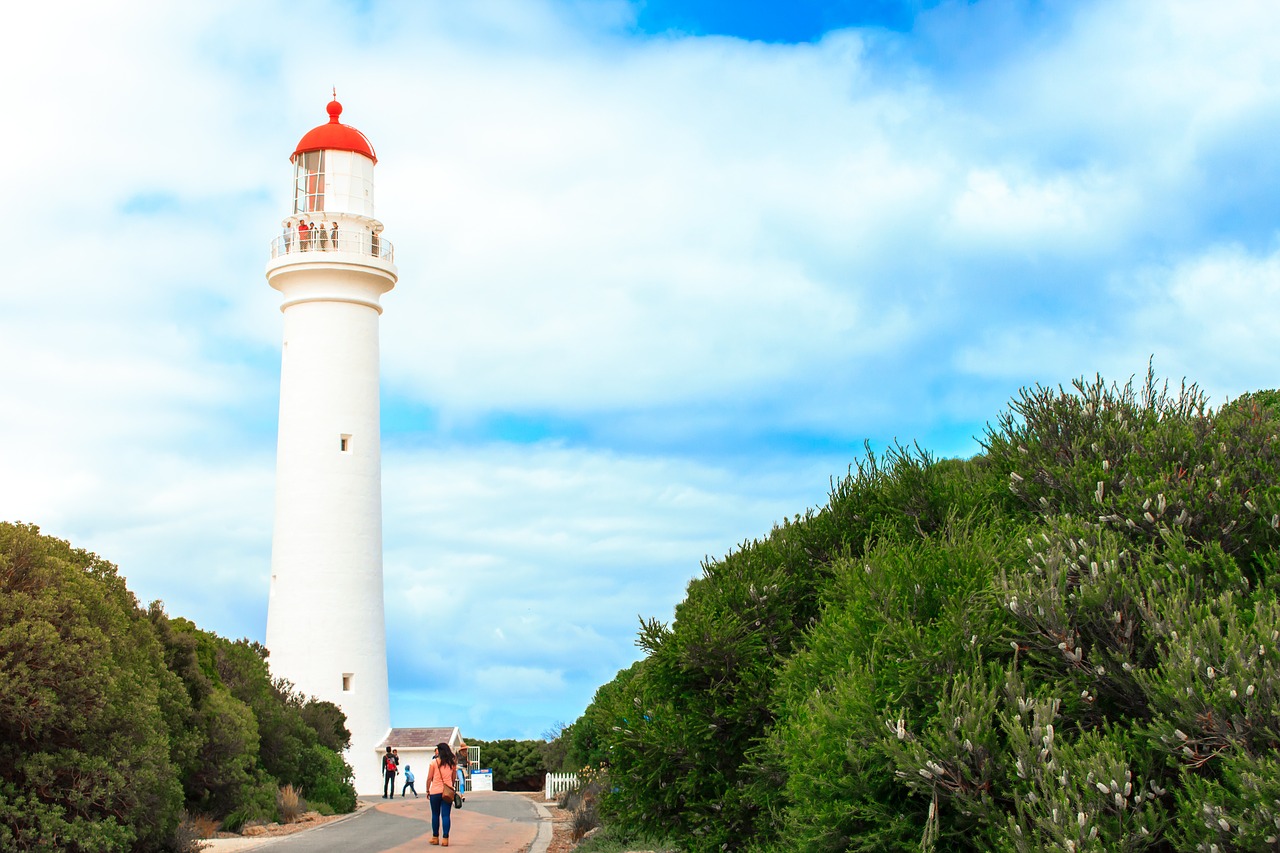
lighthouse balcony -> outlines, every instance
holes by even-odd
[[[293,231],[274,239],[271,246],[271,259],[275,260],[288,255],[317,254],[352,254],[379,259],[389,264],[394,264],[394,247],[392,243],[379,235],[364,233],[337,232],[336,239],[330,232],[318,228],[311,230],[305,238]]]

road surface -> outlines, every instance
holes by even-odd
[[[237,848],[244,850],[261,850],[265,853],[402,853],[427,851],[431,832],[429,803],[426,796],[385,800],[378,797],[361,798],[373,806],[349,818],[293,835],[267,840],[260,845]],[[550,839],[550,823],[539,833],[540,815],[532,800],[518,795],[500,792],[471,792],[463,808],[452,812],[450,846],[487,853],[522,853],[537,839],[541,850],[547,849],[543,837]]]

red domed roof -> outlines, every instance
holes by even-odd
[[[369,140],[357,129],[339,122],[343,107],[336,99],[327,104],[327,110],[330,117],[329,122],[313,129],[303,136],[290,159],[302,153],[319,150],[339,150],[355,152],[366,156],[376,163],[377,159]]]

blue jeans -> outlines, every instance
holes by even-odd
[[[440,837],[441,822],[443,825],[443,837],[448,839],[450,830],[450,819],[452,807],[452,801],[446,801],[440,792],[429,796],[432,818],[432,837]]]

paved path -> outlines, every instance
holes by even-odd
[[[238,847],[241,851],[263,849],[275,853],[402,853],[440,849],[428,845],[431,815],[427,796],[384,800],[379,797],[361,798],[374,805],[349,818],[293,835],[267,840],[258,845]],[[551,830],[549,816],[527,797],[499,792],[475,792],[466,795],[465,808],[452,811],[450,847],[487,853],[545,853]],[[210,853],[218,853],[215,845]]]

